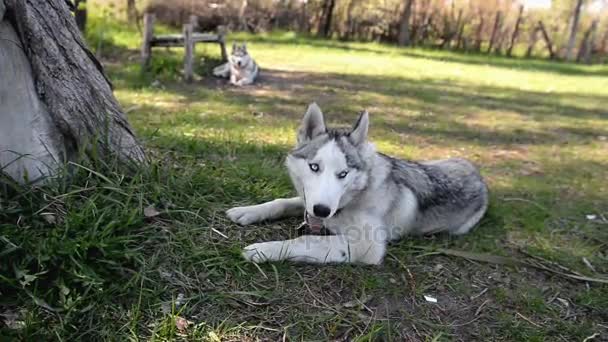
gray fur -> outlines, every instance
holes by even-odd
[[[242,86],[249,85],[255,82],[255,81],[259,75],[259,68],[257,64],[250,55],[245,44],[240,45],[233,43],[232,52],[228,58],[228,62],[214,68],[213,73],[216,77],[229,78],[231,84],[238,86]]]
[[[457,235],[466,233],[476,225],[486,212],[488,204],[488,189],[478,170],[467,160],[455,158],[434,161],[418,162],[396,159],[375,151],[374,146],[367,141],[369,118],[367,112],[362,113],[353,128],[348,130],[327,128],[321,111],[315,103],[310,105],[298,133],[298,145],[287,155],[286,164],[298,197],[291,199],[280,199],[259,205],[231,208],[227,213],[232,220],[240,224],[247,224],[266,219],[272,219],[306,210],[308,217],[314,217],[318,205],[330,210],[325,212],[320,211],[317,218],[335,236],[305,237],[289,240],[258,243],[246,247],[243,254],[246,259],[257,262],[288,259],[298,261],[327,263],[332,262],[359,262],[378,265],[385,255],[387,242],[410,234],[428,234],[442,232]]]
[[[379,154],[390,163],[391,169],[387,181],[393,182],[397,187],[405,187],[414,193],[418,203],[418,214],[416,218],[415,229],[411,232],[426,234],[442,231],[455,232],[475,213],[486,208],[488,204],[488,192],[487,187],[477,169],[467,160],[456,158],[418,163],[402,160]]]

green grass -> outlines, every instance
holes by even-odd
[[[0,337],[28,340],[251,340],[264,339],[321,340],[343,338],[350,340],[518,340],[525,341],[582,340],[596,332],[608,337],[608,286],[571,280],[538,269],[485,264],[433,253],[438,247],[526,259],[541,258],[597,278],[608,274],[607,244],[608,188],[608,67],[576,65],[419,49],[402,49],[380,44],[325,41],[282,32],[255,36],[236,34],[229,39],[245,40],[263,70],[260,84],[237,90],[207,76],[220,57],[216,46],[197,46],[202,79],[188,86],[180,81],[181,50],[155,50],[151,72],[141,75],[137,61],[139,36],[134,28],[127,28],[107,18],[94,16],[87,38],[102,59],[129,120],[148,149],[153,162],[132,175],[109,162],[84,162],[69,167],[69,174],[38,188],[3,181],[0,196]],[[492,192],[490,212],[472,233],[459,239],[443,236],[409,239],[393,244],[383,266],[266,264],[257,266],[240,260],[240,249],[250,243],[293,236],[298,219],[241,228],[229,222],[222,213],[230,206],[257,203],[293,193],[282,159],[295,140],[295,130],[307,103],[317,100],[331,123],[349,125],[363,107],[371,111],[371,138],[381,151],[403,158],[426,159],[462,156],[479,164]],[[153,206],[160,215],[146,218],[143,209]],[[438,304],[425,302],[423,295],[437,296]],[[186,329],[177,328],[183,318],[192,322]],[[585,265],[583,257],[595,267],[595,273]],[[587,214],[595,214],[600,219],[588,220]]]

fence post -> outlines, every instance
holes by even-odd
[[[154,14],[150,13],[144,13],[144,26],[143,39],[141,51],[142,67],[142,71],[146,70],[149,66],[150,61],[151,57],[151,43],[153,39],[153,29],[154,23],[155,17],[154,19]]]
[[[193,79],[193,66],[194,52],[193,29],[193,24],[186,24],[183,26],[184,46],[184,77],[186,82],[191,82]]]

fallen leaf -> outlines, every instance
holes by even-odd
[[[566,307],[569,307],[569,303],[566,299],[560,298],[556,298],[560,303]]]
[[[594,267],[586,257],[583,257],[582,260],[585,265],[593,272],[595,273],[597,272]]]
[[[178,308],[180,307],[184,304],[185,300],[185,297],[183,293],[179,293],[175,301],[175,305],[177,309]]]
[[[50,213],[42,213],[41,215],[44,220],[48,223],[51,224],[55,224],[57,220],[56,221],[56,216]]]
[[[427,302],[436,303],[437,303],[437,299],[433,297],[425,295],[424,294],[424,298]]]
[[[160,213],[154,206],[155,205],[150,205],[144,209],[144,216],[148,218],[155,217],[161,214]]]
[[[372,296],[370,295],[366,295],[361,298],[350,301],[349,301],[343,304],[342,306],[346,308],[353,308],[361,305],[362,306],[364,305],[372,299]]]
[[[175,318],[175,322],[177,330],[182,333],[186,332],[188,328],[194,322],[189,321],[182,317],[178,316]]]
[[[4,323],[7,328],[13,330],[20,330],[24,328],[26,323],[22,320],[20,320],[19,315],[13,312],[8,311],[10,312],[0,313],[0,314],[4,319]]]

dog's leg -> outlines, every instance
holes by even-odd
[[[238,81],[238,85],[241,86],[249,85],[253,83],[253,77],[249,76],[249,77],[242,78],[242,79]]]
[[[226,212],[228,216],[233,222],[244,225],[266,220],[274,220],[282,217],[303,215],[304,211],[304,203],[300,197],[293,197],[295,198],[282,199],[278,199],[265,203],[257,205],[231,208]]]
[[[310,235],[305,235],[295,239],[282,241],[277,241],[258,243],[247,246],[243,251],[243,255],[246,260],[258,263],[263,262],[272,261],[287,260],[299,262],[318,263],[347,263],[380,264],[386,252],[386,242],[366,240],[352,241],[345,235],[320,236]]]
[[[230,73],[230,68],[229,63],[226,63],[214,68],[213,71],[214,76],[222,78],[228,78]]]
[[[236,74],[231,72],[230,77],[230,83],[234,85],[239,85],[237,80],[237,76]]]

